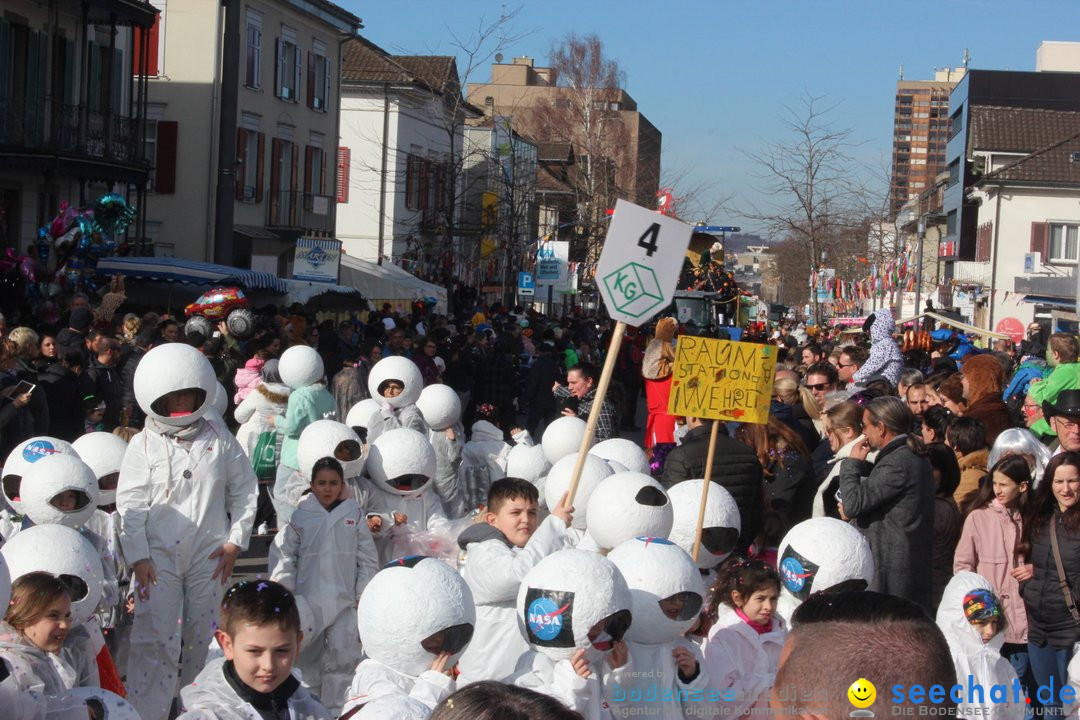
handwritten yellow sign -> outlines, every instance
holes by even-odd
[[[772,346],[712,339],[693,336],[680,336],[677,343],[668,412],[675,415],[763,424],[767,423],[776,363],[776,348]]]

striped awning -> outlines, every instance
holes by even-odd
[[[288,292],[288,285],[284,280],[271,273],[170,257],[112,257],[99,260],[96,267],[98,273],[104,275],[122,274],[126,277],[203,285],[236,284],[248,289],[259,289],[270,290],[284,294]]]

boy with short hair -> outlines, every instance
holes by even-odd
[[[1029,394],[1040,407],[1046,402],[1054,404],[1062,391],[1080,388],[1080,342],[1075,335],[1067,333],[1055,333],[1050,336],[1045,356],[1051,372],[1042,379],[1033,379],[1029,387]],[[1030,428],[1038,434],[1049,434],[1053,432],[1045,418]]]
[[[489,490],[485,523],[472,526],[461,534],[458,543],[468,554],[462,574],[473,594],[477,610],[476,627],[472,641],[460,661],[458,687],[481,680],[503,680],[512,674],[520,655],[530,649],[518,630],[515,611],[516,598],[522,578],[543,558],[563,548],[574,509],[565,504],[566,495],[539,526],[537,520],[539,498],[537,487],[520,478],[503,478],[493,482]]]
[[[224,657],[210,661],[193,683],[180,691],[184,711],[177,720],[246,720],[254,716],[268,720],[330,720],[331,715],[292,674],[292,667],[298,655],[302,637],[299,614],[293,594],[276,581],[240,581],[226,592],[221,606],[220,625],[214,634],[224,653]]]

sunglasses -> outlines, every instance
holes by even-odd
[[[805,384],[806,388],[813,391],[823,391],[829,389],[833,387],[833,383],[818,383],[814,384]]]

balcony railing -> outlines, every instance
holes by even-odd
[[[291,191],[271,191],[268,225],[272,227],[284,227],[323,230],[333,230],[333,206],[336,200],[333,196]]]
[[[139,140],[139,120],[112,114],[91,111],[83,106],[56,104],[50,109],[47,102],[17,98],[13,99],[0,99],[0,146],[16,146],[22,149],[48,151],[128,162],[142,161],[142,149]]]

